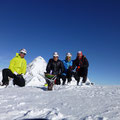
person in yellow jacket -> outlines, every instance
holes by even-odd
[[[5,86],[9,85],[9,81],[8,77],[13,78],[13,84],[16,85],[20,86],[21,87],[25,86],[25,81],[23,77],[24,74],[25,76],[26,71],[27,63],[25,59],[26,58],[24,58],[27,53],[28,52],[24,49],[22,49],[21,48],[20,53],[16,53],[16,55],[10,62],[9,68],[5,69],[2,70],[3,79],[2,82],[2,86],[7,85]]]

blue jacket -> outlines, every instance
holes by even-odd
[[[64,65],[64,70],[63,75],[66,75],[67,73],[67,69],[68,71],[69,67],[73,65],[73,61],[72,60],[68,62],[67,60],[64,60],[62,61]]]

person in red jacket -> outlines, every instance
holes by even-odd
[[[77,53],[77,57],[76,58],[73,62],[72,70],[73,68],[73,71],[76,67],[76,71],[74,76],[77,82],[77,85],[79,85],[80,79],[80,77],[83,77],[82,83],[86,83],[88,72],[89,63],[87,59],[82,53],[82,51],[78,51]]]

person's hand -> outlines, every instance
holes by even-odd
[[[17,77],[19,79],[21,79],[23,77],[22,74],[18,74]]]
[[[78,70],[82,67],[78,66],[77,67],[76,71],[80,71]]]
[[[80,69],[80,66],[77,66],[77,69]]]

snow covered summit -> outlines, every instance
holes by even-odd
[[[28,66],[27,69],[27,73],[31,73],[33,76],[38,75],[38,74],[43,76],[46,69],[47,64],[45,60],[43,60],[45,59],[40,56],[39,56],[33,60]]]
[[[47,61],[43,60],[45,59],[40,56],[39,56],[33,60],[30,64],[28,64],[27,68],[27,72],[25,76],[27,86],[39,86],[44,84],[45,83],[44,74],[44,73],[46,70],[47,63],[45,62]]]

